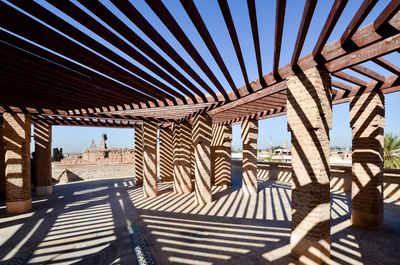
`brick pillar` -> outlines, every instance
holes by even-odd
[[[195,193],[196,203],[200,205],[212,202],[211,181],[211,148],[212,126],[212,120],[210,116],[206,115],[199,115],[194,118],[193,127],[193,141],[195,153]]]
[[[154,197],[158,195],[157,180],[157,130],[158,130],[156,122],[144,121],[143,124],[143,156],[144,178],[143,182],[144,194],[147,197]]]
[[[258,126],[258,121],[253,119],[245,119],[241,125],[241,134],[243,145],[242,171],[242,187],[243,191],[247,194],[253,194],[257,193],[257,148]]]
[[[135,147],[134,154],[135,152],[134,169],[135,174],[134,181],[136,186],[141,186],[143,183],[144,174],[143,161],[143,135],[142,126],[141,124],[137,124],[135,125],[134,126],[135,132],[134,139],[135,143]]]
[[[352,224],[367,228],[377,228],[383,221],[383,191],[384,143],[384,97],[381,91],[375,91],[354,97],[350,103],[350,122],[352,130]]]
[[[188,193],[192,192],[193,188],[191,177],[191,162],[192,140],[192,126],[187,120],[176,125],[176,135],[173,137],[176,137],[176,142],[179,147],[176,150],[178,153],[176,161],[176,166],[175,170],[178,171],[174,173],[174,191],[178,193]]]
[[[52,194],[52,188],[53,190],[52,181],[51,154],[52,129],[51,125],[43,121],[35,121],[34,124],[35,155],[35,170],[36,188],[36,192],[39,196]]]
[[[173,180],[173,141],[172,132],[171,128],[160,128],[160,143],[159,141],[160,147],[160,177],[162,182],[171,181]]]
[[[287,108],[288,128],[291,133],[292,149],[292,229],[290,241],[292,255],[296,257],[305,256],[317,263],[325,263],[330,260],[330,173],[329,161],[330,147],[329,132],[332,122],[332,114],[330,78],[329,73],[316,68],[312,68],[288,78]]]
[[[3,115],[3,136],[5,151],[5,166],[6,188],[6,207],[7,213],[12,214],[24,213],[30,211],[32,206],[31,191],[30,152],[30,146],[31,118],[29,114],[5,113]]]
[[[232,130],[231,125],[219,124],[213,124],[212,129],[212,140],[211,144],[212,160],[212,174],[213,184],[219,186],[224,185],[231,186],[231,152]]]
[[[5,169],[5,157],[3,135],[3,118],[4,117],[0,116],[0,199],[5,199],[6,195],[6,188]]]
[[[180,124],[178,123],[174,123],[172,128],[173,148],[173,188],[175,193],[182,193],[181,186],[181,178],[182,178],[180,174],[180,145]]]

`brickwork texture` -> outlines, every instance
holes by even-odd
[[[212,164],[212,181],[213,185],[220,186],[224,185],[231,186],[231,152],[232,130],[231,125],[219,124],[213,124],[212,129],[212,140],[211,144]]]
[[[241,128],[241,134],[243,146],[242,171],[242,188],[245,194],[253,194],[257,193],[257,148],[258,126],[258,121],[253,119],[246,119],[242,121]]]
[[[211,184],[211,148],[212,126],[212,122],[211,118],[207,115],[199,115],[195,117],[193,124],[193,141],[195,153],[195,193],[196,203],[200,205],[206,204],[212,202]]]
[[[6,188],[6,209],[8,213],[21,213],[29,211],[31,208],[31,189],[30,152],[31,118],[29,114],[13,113],[3,113],[3,136],[5,151],[5,166]]]
[[[350,103],[350,124],[352,131],[352,224],[369,228],[375,228],[381,225],[383,218],[383,173],[384,159],[383,155],[384,133],[384,97],[381,91],[373,91],[353,98]]]
[[[330,179],[329,156],[330,148],[329,131],[332,121],[330,77],[328,73],[316,68],[312,68],[288,78],[287,82],[288,86],[287,105],[288,128],[291,133],[292,149],[292,220],[291,247],[292,255],[296,257],[304,256],[310,258],[318,263],[328,262],[330,255]]]
[[[134,135],[135,147],[134,153],[135,152],[134,166],[135,178],[134,176],[135,185],[139,186],[143,184],[144,173],[143,162],[143,134],[142,125],[139,124],[134,126],[135,131]]]

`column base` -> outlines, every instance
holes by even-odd
[[[53,192],[53,185],[48,185],[50,186],[36,186],[36,192],[37,196],[42,196],[51,195]]]
[[[330,258],[330,237],[316,241],[312,241],[304,237],[304,235],[297,235],[292,232],[290,241],[291,249],[291,255],[296,258],[301,262],[304,260],[307,264],[311,260],[313,264],[329,264]]]
[[[32,199],[27,199],[29,200],[10,202],[6,202],[6,210],[7,214],[20,214],[29,212],[32,208]]]
[[[352,225],[358,226],[363,228],[372,229],[377,229],[382,225],[383,221],[383,213],[375,214],[366,213],[362,212],[352,209],[352,213],[351,218]]]

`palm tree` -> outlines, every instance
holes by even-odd
[[[385,134],[384,141],[384,167],[387,168],[400,168],[400,138],[399,136],[388,133],[389,134]]]

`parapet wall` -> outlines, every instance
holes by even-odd
[[[263,179],[271,179],[290,183],[292,179],[291,168],[291,164],[287,163],[281,163],[258,161],[258,178]],[[331,190],[336,190],[341,191],[350,192],[351,190],[352,177],[351,166],[339,166],[331,165],[331,179],[330,183],[331,187]],[[400,169],[384,169],[384,198],[393,201],[400,201]]]
[[[57,163],[52,163],[52,176],[54,180],[62,183],[74,181],[96,179],[116,178],[121,177],[134,177],[134,167],[133,163],[104,164],[88,164],[68,165]]]

